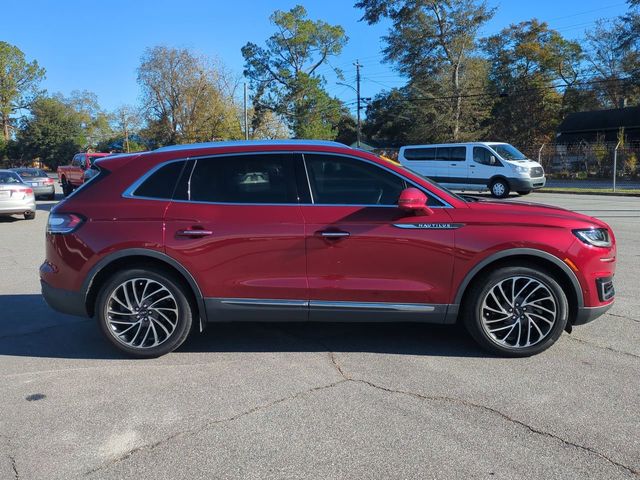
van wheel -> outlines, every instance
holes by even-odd
[[[564,291],[555,279],[545,271],[534,267],[500,267],[474,282],[466,297],[462,312],[466,328],[479,345],[490,352],[509,357],[525,357],[542,352],[555,343],[565,329],[568,319],[568,302]]]
[[[149,268],[136,268],[121,271],[112,276],[101,288],[98,294],[95,310],[100,329],[110,343],[128,355],[144,358],[158,357],[176,349],[185,341],[191,329],[193,314],[185,289],[177,279],[161,269]]]
[[[527,190],[525,191],[517,191],[518,195],[522,196],[530,194],[533,191],[531,190]]]
[[[497,179],[492,182],[490,186],[491,195],[497,198],[506,198],[510,192],[510,188],[506,180],[501,179]]]

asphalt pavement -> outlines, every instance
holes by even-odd
[[[420,325],[318,324],[245,324],[213,325],[172,354],[153,360],[130,360],[116,353],[101,337],[94,321],[52,312],[39,295],[38,268],[44,257],[44,231],[50,202],[39,202],[37,216],[33,221],[0,218],[0,479],[215,479],[219,478],[418,479],[490,478],[495,479],[615,479],[640,477],[640,246],[640,198],[535,193],[513,201],[531,201],[562,206],[604,219],[614,228],[618,242],[617,302],[608,314],[561,337],[557,344],[542,354],[528,359],[506,359],[487,356],[460,328]]]

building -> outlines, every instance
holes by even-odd
[[[567,115],[558,128],[556,142],[558,144],[568,144],[605,142],[617,143],[620,128],[624,128],[626,143],[640,143],[640,106],[630,107],[606,110],[578,112]]]

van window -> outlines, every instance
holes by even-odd
[[[466,161],[466,147],[453,147],[451,148],[450,149],[450,156],[449,160],[452,161],[457,161],[462,162]]]
[[[421,161],[431,161],[436,159],[436,148],[410,148],[404,150],[404,156],[406,160]]]

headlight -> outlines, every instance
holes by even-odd
[[[600,247],[611,247],[611,239],[608,230],[604,228],[595,229],[573,230],[573,233],[583,242],[589,245]]]
[[[522,174],[527,175],[531,172],[530,171],[529,167],[514,165],[512,165],[512,167],[516,172]]]

